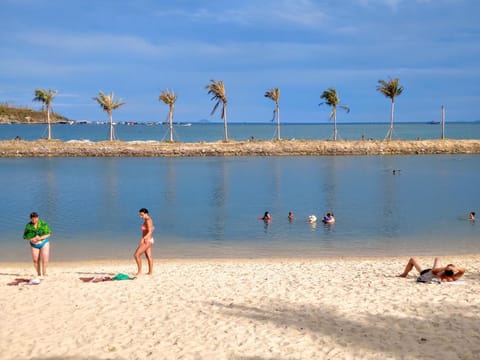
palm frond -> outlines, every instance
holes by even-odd
[[[207,85],[206,88],[208,90],[208,94],[212,95],[211,101],[212,100],[217,100],[216,105],[215,103],[214,107],[209,115],[213,115],[220,104],[221,102],[223,105],[221,117],[223,119],[227,118],[226,117],[226,107],[227,101],[225,87],[223,81],[221,81],[211,80],[211,84]]]
[[[275,120],[277,112],[277,108],[276,107],[273,111],[273,116],[271,120],[273,122]]]
[[[333,108],[328,117],[328,119],[329,121],[333,119],[335,115],[335,108]]]
[[[207,85],[206,88],[208,90],[208,94],[211,94],[212,96],[211,100],[221,100],[225,105],[227,102],[225,87],[223,81],[221,81],[211,80],[211,84]]]
[[[163,101],[164,103],[168,105],[174,105],[177,99],[177,95],[176,95],[173,90],[168,90],[168,89],[163,91],[162,92],[159,97],[159,101]]]
[[[121,106],[125,104],[122,100],[122,99],[115,100],[114,98],[114,94],[113,92],[109,94],[105,94],[101,91],[100,90],[98,97],[94,97],[93,99],[100,105],[103,110],[110,114],[113,110],[117,109]]]
[[[264,96],[274,101],[275,101],[276,104],[278,104],[280,97],[280,89],[278,88],[274,88],[265,92]]]
[[[377,91],[381,92],[384,96],[389,98],[393,100],[394,102],[395,97],[401,94],[404,90],[403,86],[399,86],[399,80],[400,79],[397,78],[393,79],[389,79],[388,82],[384,80],[378,80],[379,85],[376,86]]]
[[[340,104],[340,100],[337,92],[335,88],[329,88],[322,93],[321,98],[326,100],[318,105],[322,105],[325,104],[334,108],[335,109],[338,107],[344,109],[347,113],[351,111],[350,110],[349,106],[342,104]],[[329,114],[329,120],[332,116],[332,114]]]
[[[57,95],[57,90],[36,89],[35,92],[35,96],[33,100],[34,101],[42,102],[45,106],[50,107],[54,97]]]
[[[217,109],[221,102],[221,100],[218,100],[214,106],[210,114],[211,115],[213,115]]]
[[[339,103],[340,99],[339,101],[338,95],[335,88],[329,88],[322,93],[321,98],[325,100],[326,101],[321,103],[318,105],[327,104],[325,105],[336,107]]]

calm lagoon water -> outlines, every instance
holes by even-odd
[[[138,208],[148,207],[156,225],[154,252],[155,257],[238,257],[396,255],[463,253],[480,253],[480,221],[473,223],[467,220],[468,211],[475,210],[480,214],[480,155],[444,155],[435,156],[256,157],[212,158],[52,158],[0,159],[0,184],[2,204],[0,208],[0,261],[29,261],[28,244],[21,239],[23,228],[31,211],[37,211],[52,227],[52,255],[54,260],[117,258],[130,258],[139,239],[141,220],[138,216]],[[305,221],[310,214],[320,215],[333,210],[338,221],[332,226],[312,226]],[[267,210],[273,214],[273,220],[269,225],[257,219]],[[287,218],[288,211],[294,211],[296,218],[290,223]],[[393,176],[392,169],[401,169],[400,174]]]

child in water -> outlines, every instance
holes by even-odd
[[[329,212],[323,217],[322,222],[326,224],[333,224],[335,221],[334,214],[331,212]]]

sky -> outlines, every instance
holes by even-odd
[[[220,121],[221,110],[210,116],[215,103],[206,89],[211,80],[223,81],[226,89],[228,122],[268,122],[272,120],[274,101],[263,96],[268,89],[279,88],[281,122],[298,123],[327,123],[330,109],[320,104],[323,91],[333,86],[337,90],[341,103],[350,106],[350,114],[338,109],[337,122],[389,122],[391,101],[375,89],[380,79],[398,78],[405,91],[395,99],[395,122],[440,121],[442,104],[446,109],[446,121],[480,121],[480,0],[254,0],[220,1],[90,0],[0,0],[0,102],[40,109],[42,104],[32,102],[36,88],[57,90],[53,110],[74,120],[106,121],[108,117],[93,99],[101,91],[114,94],[126,104],[113,112],[114,121],[158,122],[166,120],[169,107],[157,98],[164,89],[173,90],[177,95],[174,120],[179,122]]]

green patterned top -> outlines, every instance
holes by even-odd
[[[51,234],[51,231],[47,223],[39,219],[37,229],[32,222],[27,223],[25,227],[23,238],[27,240],[33,239],[36,235],[41,236]]]

